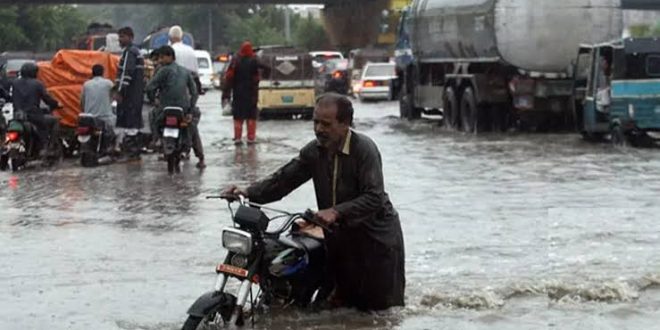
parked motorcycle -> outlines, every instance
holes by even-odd
[[[82,167],[90,167],[99,165],[99,159],[111,160],[112,153],[116,138],[114,132],[108,129],[106,123],[94,115],[83,113],[79,116],[78,126],[76,130],[76,134],[80,147],[79,151]]]
[[[232,208],[232,198],[228,199],[234,226],[222,230],[222,245],[228,251],[223,261],[216,268],[217,277],[214,289],[198,298],[188,310],[189,315],[183,326],[183,330],[203,329],[231,325],[244,325],[244,309],[249,298],[252,321],[256,311],[265,306],[273,307],[280,306],[285,308],[289,306],[307,307],[328,297],[328,291],[324,286],[325,262],[325,253],[321,228],[331,230],[314,220],[314,213],[308,210],[304,213],[289,213],[272,209],[253,203],[247,202],[239,197],[239,206],[234,215]],[[240,285],[236,295],[224,291],[229,278],[238,279]],[[314,234],[307,230],[302,230],[296,222],[299,218],[315,225],[320,234]],[[270,222],[279,218],[287,218],[280,228],[272,232],[266,231]],[[270,219],[259,209],[266,209],[283,214]],[[256,295],[253,295],[253,284],[258,287]]]
[[[184,114],[183,108],[179,107],[164,107],[163,114],[164,121],[162,138],[163,144],[163,151],[165,160],[167,161],[169,173],[180,172],[180,165],[182,153],[184,151],[186,143],[186,136],[189,123]]]

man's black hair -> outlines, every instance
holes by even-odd
[[[159,48],[158,51],[159,56],[171,56],[175,61],[176,59],[175,52],[173,48],[171,46],[167,45],[166,45]]]
[[[119,35],[126,35],[132,38],[134,38],[134,33],[131,27],[124,27],[118,30],[118,32]]]
[[[152,51],[149,56],[150,59],[153,60],[157,59],[160,55],[159,49],[156,49]]]
[[[104,68],[102,65],[98,64],[97,64],[92,67],[92,76],[95,77],[103,76],[104,72]]]
[[[353,122],[354,110],[351,102],[346,96],[336,93],[325,93],[317,98],[316,103],[317,107],[323,107],[331,105],[335,105],[337,108],[337,120],[342,123],[346,123],[350,126],[353,126]]]

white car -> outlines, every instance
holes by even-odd
[[[354,86],[354,90],[359,100],[389,100],[391,91],[391,81],[396,78],[395,65],[394,63],[367,63],[363,70],[359,82],[357,82],[358,86]]]
[[[312,57],[312,64],[315,69],[319,69],[325,62],[325,61],[333,59],[344,59],[344,57],[342,53],[337,51],[313,51],[309,53]]]
[[[214,74],[211,57],[207,51],[201,50],[195,50],[195,54],[197,58],[198,64],[198,71],[202,87],[203,90],[207,91],[213,88],[213,81],[212,81]]]

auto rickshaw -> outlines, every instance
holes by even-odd
[[[312,64],[312,57],[306,52],[290,47],[273,47],[263,48],[257,49],[257,54],[260,65],[265,68],[262,72],[261,80],[259,86],[259,95],[258,106],[261,118],[276,117],[290,117],[299,115],[304,118],[311,118],[315,104],[314,70]]]
[[[660,132],[660,38],[627,38],[619,41],[593,45],[582,45],[579,50],[575,70],[574,96],[575,116],[578,129],[586,140],[599,140],[609,135],[613,144],[639,146],[654,142],[655,136],[654,132]]]

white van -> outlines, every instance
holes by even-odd
[[[202,87],[203,90],[207,91],[213,88],[213,84],[212,80],[214,73],[212,62],[210,54],[206,51],[202,50],[195,50],[195,56],[197,57],[198,65],[198,71]]]

